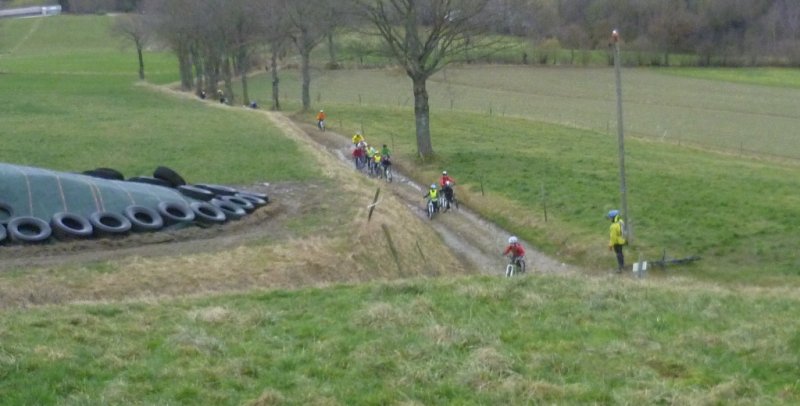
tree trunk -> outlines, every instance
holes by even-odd
[[[333,30],[332,30],[327,34],[328,46],[329,56],[330,60],[329,64],[331,68],[335,68],[337,66],[336,57],[336,52],[334,44],[334,37]]]
[[[240,76],[242,87],[242,96],[244,104],[249,105],[251,101],[249,97],[247,77],[247,73],[249,69],[249,61],[247,52],[243,50],[239,51],[237,67],[238,65],[238,73]]]
[[[181,89],[188,92],[192,87],[193,80],[191,68],[191,63],[189,53],[186,46],[179,46],[178,48],[177,54],[179,61],[179,68],[181,79]]]
[[[205,88],[204,82],[205,78],[205,73],[203,67],[203,62],[196,48],[194,46],[191,52],[192,62],[195,72],[195,92],[198,97],[200,97]]]
[[[429,105],[428,94],[426,88],[426,77],[416,77],[412,79],[413,85],[414,101],[415,107],[414,107],[416,131],[416,137],[419,157],[425,159],[433,156],[433,150],[431,142],[429,116]]]
[[[310,80],[311,82],[310,73],[310,50],[304,48],[301,52],[301,60],[302,82],[302,102],[304,111],[310,111]]]
[[[242,73],[241,75],[242,93],[243,103],[248,104],[249,106],[250,102],[248,91],[247,73]]]
[[[139,79],[144,81],[145,77],[144,63],[143,56],[143,52],[141,43],[137,41],[136,45],[138,58],[139,66]]]
[[[233,90],[232,82],[232,78],[231,63],[230,58],[225,58],[224,62],[223,71],[223,76],[224,82],[225,92],[227,96],[227,100],[229,105],[235,105],[235,96]]]
[[[271,57],[271,63],[272,89],[272,111],[280,111],[279,92],[279,80],[277,66],[278,53],[273,49]]]

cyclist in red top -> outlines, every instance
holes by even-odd
[[[447,174],[447,171],[443,171],[440,180],[440,187],[445,187],[447,184],[447,182],[450,182],[451,186],[455,184],[455,180]]]
[[[508,245],[503,253],[504,256],[510,254],[511,254],[510,262],[509,263],[518,265],[521,269],[522,267],[520,262],[519,264],[519,260],[523,259],[525,254],[525,250],[519,242],[517,236],[511,236],[508,240],[509,245]]]

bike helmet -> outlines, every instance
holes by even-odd
[[[430,188],[432,189],[436,189],[437,187],[438,186],[434,183],[435,184],[431,184]]]
[[[510,244],[514,244],[518,243],[518,238],[516,236],[512,236],[508,239],[508,243]]]
[[[447,171],[443,171],[442,174],[443,175],[447,175]]]
[[[610,210],[607,215],[608,218],[613,220],[613,219],[619,215],[619,211],[615,209],[614,210]]]

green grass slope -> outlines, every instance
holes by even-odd
[[[137,83],[137,60],[133,49],[122,50],[119,42],[108,35],[112,17],[82,16],[59,16],[46,18],[4,21],[6,35],[0,56],[0,91],[4,96],[0,102],[3,117],[4,161],[59,170],[76,171],[99,167],[114,167],[129,176],[150,175],[158,164],[172,167],[191,181],[211,183],[240,183],[269,180],[300,180],[316,176],[313,168],[302,163],[297,146],[261,116],[244,109],[217,109],[190,97],[180,99]],[[177,80],[176,60],[170,54],[149,52],[145,55],[146,71],[150,80],[163,83]]]
[[[631,280],[538,276],[510,280],[487,277],[411,281],[167,301],[76,305],[0,313],[0,396],[5,404],[398,404],[797,404],[800,400],[800,326],[794,310],[800,305],[796,290],[721,289],[676,279],[671,285]]]

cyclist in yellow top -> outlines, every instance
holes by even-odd
[[[364,141],[364,138],[360,131],[357,131],[355,135],[352,138],[352,142],[354,145],[358,145],[360,143]]]
[[[431,203],[432,201],[434,206],[434,211],[438,211],[438,193],[437,186],[434,182],[434,184],[431,184],[430,189],[423,197],[428,199]]]

